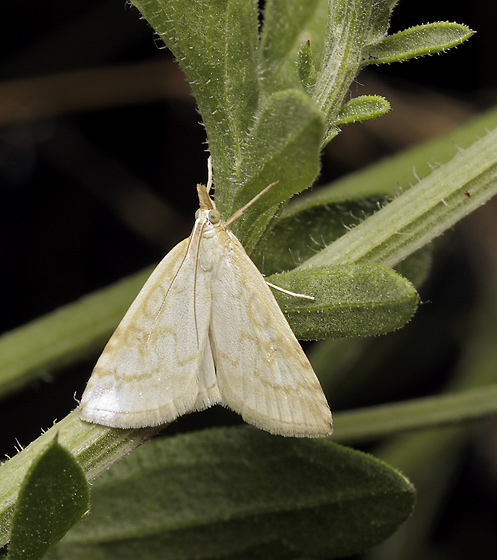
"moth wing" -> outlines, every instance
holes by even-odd
[[[83,395],[80,406],[80,416],[82,420],[120,428],[136,428],[169,423],[181,414],[205,408],[220,400],[208,334],[211,308],[210,275],[195,267],[195,248],[190,247],[188,238],[171,250],[156,268],[134,301],[109,341],[98,361]]]
[[[332,431],[331,413],[319,382],[309,362],[263,277],[234,235],[226,230],[231,250],[225,250],[225,257],[220,260],[211,284],[212,300],[211,342],[222,403],[241,415],[247,422],[275,434],[286,436],[317,437],[329,435]]]

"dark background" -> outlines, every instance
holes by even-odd
[[[147,23],[139,19],[138,11],[121,0],[43,0],[5,0],[0,3],[0,295],[1,303],[0,332],[8,331],[159,260],[176,243],[189,234],[197,204],[194,184],[206,178],[205,135],[188,86],[167,51],[160,47]],[[385,117],[363,125],[350,125],[324,152],[321,184],[375,161],[384,156],[447,131],[495,103],[497,57],[495,35],[497,4],[490,0],[468,2],[401,0],[392,18],[392,31],[431,21],[444,20],[463,22],[478,32],[468,43],[443,55],[375,68],[361,74],[352,94],[379,93],[391,100],[393,111]],[[74,391],[79,397],[97,356],[52,379],[50,375],[2,403],[0,410],[0,454],[14,454],[15,436],[23,446],[75,407]],[[467,240],[476,235],[493,235],[480,224],[492,222],[492,206],[487,204],[481,219],[470,219],[445,241],[429,283],[424,287],[423,298],[437,303],[436,311],[421,309],[414,321],[429,320],[432,312],[463,323],[470,311],[479,283],[474,251]],[[453,499],[461,512],[495,510],[495,480],[478,481],[479,460],[469,448],[466,463],[461,467],[458,497]],[[447,335],[436,368],[412,387],[412,394],[388,395],[393,398],[429,393],[442,386],[457,355],[457,344]],[[450,504],[435,529],[434,539],[451,539],[459,521]],[[206,420],[185,420],[183,426],[200,425]],[[494,557],[490,539],[488,559]],[[202,418],[212,418],[216,413],[206,412]]]

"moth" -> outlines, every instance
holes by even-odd
[[[332,431],[332,417],[326,398],[311,365],[293,333],[264,278],[228,226],[251,204],[274,185],[269,186],[224,223],[208,192],[213,181],[209,178],[208,187],[198,184],[199,208],[191,235],[173,248],[158,265],[141,290],[107,344],[96,365],[82,397],[79,414],[82,420],[117,428],[139,428],[167,424],[184,414],[205,409],[219,403],[240,414],[245,421],[271,433],[284,436],[307,437],[328,436]]]

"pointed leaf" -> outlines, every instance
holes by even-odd
[[[305,90],[309,94],[311,94],[316,80],[316,71],[312,59],[310,41],[302,43],[297,56],[297,69],[300,80]]]
[[[326,147],[329,142],[334,138],[341,132],[340,128],[331,124],[327,129],[325,139],[324,139],[322,144],[322,148]],[[332,120],[331,118],[330,121]]]
[[[359,72],[363,57],[362,52],[365,46],[378,39],[386,33],[391,12],[397,0],[348,0],[329,0],[329,15],[328,34],[322,65],[316,67],[318,71],[313,99],[326,117],[326,133],[323,138],[324,145],[336,134],[336,128],[333,124],[353,81]]]
[[[390,105],[388,101],[381,96],[373,95],[361,96],[348,101],[340,110],[333,124],[335,126],[357,122],[376,118],[385,114],[390,110]]]
[[[231,227],[250,254],[274,211],[274,207],[310,185],[317,175],[319,168],[319,148],[323,130],[322,118],[318,110],[305,94],[290,90],[273,94],[258,115],[247,142],[243,149],[243,157],[244,167],[241,174],[244,179],[231,208],[227,216],[245,204],[269,184],[279,180],[279,183],[243,214]],[[257,221],[266,209],[272,209],[264,223]]]
[[[266,4],[264,14],[264,21],[260,47],[261,61],[261,73],[264,93],[271,93],[286,89],[299,87],[300,83],[297,75],[295,63],[301,44],[314,39],[312,29],[317,15],[323,27],[323,34],[325,25],[321,16],[321,9],[323,0],[275,0],[269,0]]]
[[[366,47],[363,52],[363,65],[399,62],[426,55],[433,54],[445,51],[460,44],[472,36],[473,32],[465,25],[448,22],[437,22],[428,24],[416,26],[386,37],[379,43]]]
[[[267,279],[272,283],[292,292],[315,297],[313,301],[274,291],[275,296],[284,312],[297,338],[304,340],[314,340],[322,338],[378,335],[400,328],[413,317],[418,301],[418,294],[408,281],[386,267],[375,265],[346,265],[334,267],[318,267],[305,270],[301,272],[294,271],[274,275]]]
[[[72,455],[54,439],[32,464],[23,482],[13,516],[11,538],[9,547],[8,560],[34,560],[41,559],[49,548],[58,542],[72,526],[79,522],[89,507],[89,488],[82,470]]]
[[[256,0],[156,0],[133,0],[133,2],[175,56],[187,77],[199,107],[206,130],[216,175],[218,207],[223,211],[228,207],[231,195],[230,178],[239,161],[241,145],[253,121],[257,106],[259,88],[257,67],[258,61],[258,13]]]
[[[154,441],[138,450],[94,483],[91,515],[50,552],[48,559],[79,560],[173,559],[178,560],[223,558],[227,559],[254,558],[259,559],[301,557],[333,558],[352,554],[380,542],[393,532],[409,515],[414,501],[413,487],[402,475],[370,456],[324,441],[276,437],[248,427],[216,429]]]

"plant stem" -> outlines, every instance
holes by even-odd
[[[315,266],[345,264],[360,262],[377,263],[392,267],[417,250],[431,241],[488,200],[497,193],[497,130],[493,130],[466,150],[460,152],[448,163],[440,167],[414,187],[405,192],[336,241],[299,266],[297,270]]]
[[[410,431],[451,425],[478,419],[497,414],[497,384],[440,396],[423,398],[397,403],[371,407],[334,414],[335,431],[331,437],[333,441],[349,443],[373,440]]]
[[[108,428],[100,425],[90,424],[81,421],[77,410],[75,410],[43,434],[14,457],[1,466],[0,471],[0,547],[8,541],[10,530],[10,522],[20,486],[29,467],[35,458],[54,438],[58,433],[58,441],[75,456],[84,471],[88,481],[95,479],[100,473],[119,460],[158,432],[162,428],[153,428],[129,430]]]

